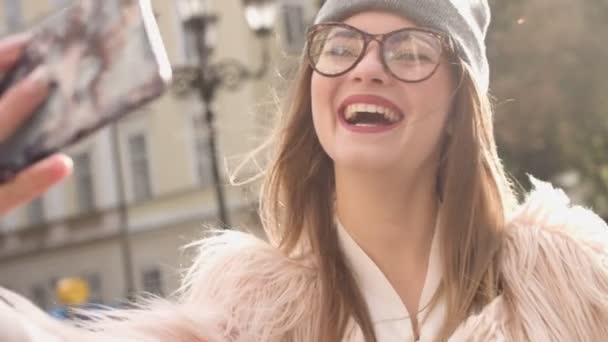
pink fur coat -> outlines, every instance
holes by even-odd
[[[197,242],[200,254],[185,278],[183,290],[178,298],[170,301],[155,299],[137,309],[114,312],[111,318],[101,317],[96,321],[79,327],[53,320],[20,296],[0,288],[0,341],[159,341],[204,342],[283,341],[306,342],[314,340],[315,330],[322,318],[315,311],[320,305],[318,291],[320,285],[314,268],[286,258],[267,243],[243,233],[228,232]],[[480,312],[464,321],[451,337],[449,342],[550,341],[608,341],[608,228],[602,220],[591,212],[580,207],[571,207],[565,194],[545,183],[538,182],[535,189],[510,220],[500,267],[505,281],[504,292]]]

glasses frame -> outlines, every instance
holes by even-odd
[[[339,77],[353,70],[360,62],[364,57],[371,42],[376,41],[379,45],[378,54],[384,69],[388,73],[397,80],[407,83],[419,83],[427,80],[435,74],[441,64],[441,57],[447,52],[454,51],[452,42],[448,36],[439,31],[427,28],[411,27],[404,28],[381,34],[371,34],[350,25],[340,22],[325,22],[327,23],[315,24],[308,28],[307,37],[306,53],[308,61],[313,70],[321,75],[328,77]],[[409,80],[398,77],[391,69],[386,61],[384,51],[384,41],[389,37],[395,34],[409,31],[410,32],[420,32],[429,34],[440,41],[439,45],[441,50],[439,56],[439,60],[429,75],[419,80]],[[329,74],[319,71],[316,67],[311,54],[311,48],[314,36],[319,31],[328,27],[341,27],[346,29],[355,31],[363,37],[364,43],[361,53],[349,68],[342,72],[335,74]]]

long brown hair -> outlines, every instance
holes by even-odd
[[[260,213],[265,230],[270,240],[287,255],[295,257],[304,252],[311,254],[319,271],[322,303],[319,314],[321,325],[315,334],[318,341],[338,341],[343,338],[351,318],[360,326],[366,341],[376,341],[372,322],[365,302],[345,259],[340,250],[334,224],[333,202],[335,187],[333,163],[320,144],[312,122],[310,85],[313,71],[303,57],[274,132],[267,144],[275,150],[265,174],[260,201]],[[444,272],[442,288],[448,300],[448,319],[441,332],[441,340],[445,340],[466,317],[498,295],[500,287],[495,261],[500,247],[501,233],[505,224],[505,212],[513,201],[512,192],[497,155],[492,128],[492,111],[487,96],[480,95],[466,69],[458,68],[462,77],[455,99],[450,124],[454,129],[446,135],[438,175],[439,194],[442,199],[442,242]]]

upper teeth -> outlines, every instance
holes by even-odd
[[[345,110],[345,118],[348,120],[355,118],[356,114],[360,112],[376,113],[382,115],[391,122],[398,122],[401,116],[391,109],[382,106],[371,104],[352,104],[347,106]]]

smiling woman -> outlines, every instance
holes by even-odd
[[[270,242],[264,242],[242,233],[222,232],[193,244],[200,252],[185,278],[177,301],[150,300],[137,310],[114,311],[83,323],[85,330],[64,326],[40,316],[27,316],[35,310],[22,299],[6,291],[0,293],[11,307],[0,305],[0,322],[11,328],[34,321],[35,334],[50,334],[65,340],[210,341],[347,341],[351,342],[376,341],[602,341],[608,334],[608,227],[592,212],[571,205],[563,193],[540,181],[524,203],[518,205],[496,151],[488,91],[489,74],[484,39],[491,18],[486,0],[393,1],[389,0],[327,0],[309,31],[307,46],[275,135],[267,142],[274,154],[264,174],[260,213]]]

